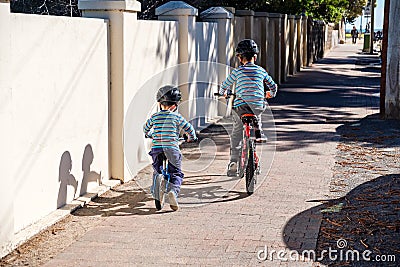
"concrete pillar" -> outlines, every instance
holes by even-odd
[[[217,51],[218,57],[218,61],[221,65],[218,68],[218,84],[222,83],[230,73],[230,63],[235,49],[233,45],[232,30],[233,26],[232,21],[234,17],[231,12],[222,7],[212,7],[202,12],[200,16],[204,22],[213,22],[217,24],[217,32],[218,30],[217,42],[218,46]],[[226,108],[225,101],[218,106],[218,115],[223,116],[226,112]]]
[[[198,10],[186,3],[181,1],[171,1],[155,9],[156,10],[156,14],[161,21],[175,21],[179,22],[179,34],[178,57],[179,64],[181,64],[179,70],[179,88],[181,92],[183,102],[189,100],[189,87],[188,83],[189,79],[189,73],[188,64],[184,64],[190,62],[191,51],[194,51],[195,37],[195,29],[196,17],[198,14]],[[190,116],[189,112],[190,108],[188,104],[180,105],[180,112],[187,120]]]
[[[302,26],[302,16],[296,16],[295,20],[295,24],[297,29],[297,44],[296,48],[297,50],[297,58],[296,71],[298,72],[300,71],[302,66],[303,66],[302,59],[303,61],[303,42],[302,33],[303,35]]]
[[[243,36],[247,39],[254,39],[254,18],[255,12],[251,10],[236,10],[235,15],[235,16],[242,17],[245,19],[245,36]]]
[[[141,12],[141,5],[138,1],[132,0],[79,0],[78,7],[82,12],[82,17],[95,18],[100,18],[109,20],[109,41],[110,63],[110,74],[109,129],[109,166],[111,178],[124,180],[124,168],[123,139],[124,101],[124,88],[125,74],[124,70],[125,66],[124,53],[124,30],[128,22],[137,19],[137,12]]]
[[[398,27],[392,25],[400,25],[400,18],[398,14],[400,13],[400,1],[390,1],[389,12],[389,23],[387,50],[386,84],[385,103],[385,117],[393,119],[400,119],[400,31]]]
[[[267,12],[255,12],[254,21],[254,26],[255,34],[254,39],[259,46],[260,48],[260,52],[258,58],[257,63],[264,68],[267,69],[267,59],[268,41],[268,25],[269,21]]]
[[[284,14],[282,14],[281,21],[281,47],[282,45],[281,52],[281,78],[282,82],[286,82],[289,71],[289,66],[288,62],[289,58],[289,32],[290,34],[288,19],[288,15]]]
[[[296,71],[296,66],[297,56],[296,52],[297,42],[297,27],[295,27],[295,16],[293,15],[288,15],[289,29],[289,48],[288,61],[289,73],[290,75],[294,75]]]
[[[302,19],[302,67],[306,67],[307,65],[307,60],[308,42],[308,36],[307,38],[308,31],[308,27],[307,23],[308,19],[306,16],[303,16]]]
[[[232,24],[233,14],[222,7],[212,7],[199,14],[203,21],[208,22],[213,22],[217,23],[217,28],[218,34],[217,38],[218,48],[217,55],[218,53],[218,63],[225,65],[230,65],[230,60],[235,48],[233,47],[232,38]],[[224,77],[223,80],[226,78],[226,73],[219,73],[222,75],[218,77]]]
[[[281,29],[281,22],[282,14],[274,13],[269,13],[268,16],[269,20],[268,29],[268,38],[269,48],[267,51],[267,68],[269,71],[269,73],[277,84],[282,84],[281,69],[281,52],[282,48],[281,41],[282,41],[281,34],[282,36]]]

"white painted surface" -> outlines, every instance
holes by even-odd
[[[8,30],[0,29],[2,42],[10,43],[11,49],[1,51],[0,70],[7,69],[7,78],[1,78],[2,121],[2,128],[9,130],[7,141],[0,154],[1,162],[7,163],[6,174],[2,179],[4,183],[0,190],[0,196],[10,196],[10,202],[0,202],[2,212],[0,220],[7,223],[11,235],[1,235],[0,243],[2,248],[0,255],[7,253],[12,246],[12,236],[17,232],[45,216],[72,199],[98,186],[101,178],[108,179],[108,81],[107,24],[102,20],[17,14],[3,14],[5,9],[1,6],[1,26],[6,17],[10,17]]]
[[[9,4],[0,3],[0,40],[2,40],[2,47],[0,51],[0,120],[1,124],[0,139],[1,152],[0,157],[0,166],[2,171],[0,193],[0,219],[1,223],[0,230],[0,257],[10,250],[11,248],[8,241],[11,240],[14,228],[13,206],[14,202],[12,171],[14,165],[13,160],[13,155],[14,151],[12,142],[13,138],[12,101],[12,93],[10,80],[8,78],[10,75],[9,67],[10,61],[11,43],[10,38],[10,25]]]

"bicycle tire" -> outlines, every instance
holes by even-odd
[[[164,180],[164,176],[162,174],[158,174],[156,178],[154,190],[155,199],[155,205],[157,210],[161,210],[163,208],[164,204],[164,190],[162,190],[162,181]]]
[[[246,190],[248,195],[250,195],[254,193],[256,179],[255,174],[256,169],[255,168],[255,159],[254,155],[255,149],[254,143],[251,139],[249,142],[248,151],[247,164],[245,173],[246,177]]]

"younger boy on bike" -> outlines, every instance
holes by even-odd
[[[227,96],[227,93],[233,84],[236,84],[235,97],[233,104],[233,128],[231,138],[231,150],[230,161],[227,173],[228,176],[235,176],[237,172],[237,164],[239,156],[240,143],[242,136],[243,123],[240,118],[242,114],[253,114],[257,116],[255,123],[255,132],[256,142],[266,142],[267,139],[262,130],[261,119],[261,115],[265,110],[266,107],[265,98],[274,98],[277,92],[277,86],[265,69],[255,64],[259,50],[257,45],[254,40],[249,39],[245,39],[239,42],[235,51],[241,65],[232,71],[231,73],[222,84],[220,88],[219,94]]]
[[[152,115],[146,122],[143,129],[146,136],[152,138],[152,148],[149,154],[152,156],[153,161],[154,175],[157,176],[162,173],[164,154],[168,161],[168,172],[170,175],[170,183],[168,195],[171,209],[175,211],[179,208],[177,199],[183,179],[184,175],[181,170],[181,166],[182,156],[179,147],[179,134],[182,129],[188,136],[188,141],[194,141],[197,139],[195,131],[192,125],[183,118],[182,115],[176,112],[178,104],[181,99],[181,94],[178,88],[171,86],[164,86],[159,89],[156,97],[160,110]],[[161,201],[160,196],[153,196]],[[152,187],[154,189],[154,178]],[[162,191],[162,198],[164,194]]]

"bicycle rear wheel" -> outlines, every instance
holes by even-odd
[[[238,173],[240,178],[243,178],[245,173],[246,165],[247,167],[248,156],[248,152],[249,142],[247,138],[245,138],[242,142],[240,154],[239,164],[238,165]]]
[[[255,162],[255,157],[254,155],[255,151],[255,147],[254,142],[255,141],[251,140],[249,142],[247,164],[245,173],[246,179],[246,190],[248,195],[254,194],[254,190],[256,181],[256,177],[255,173],[256,169]]]

